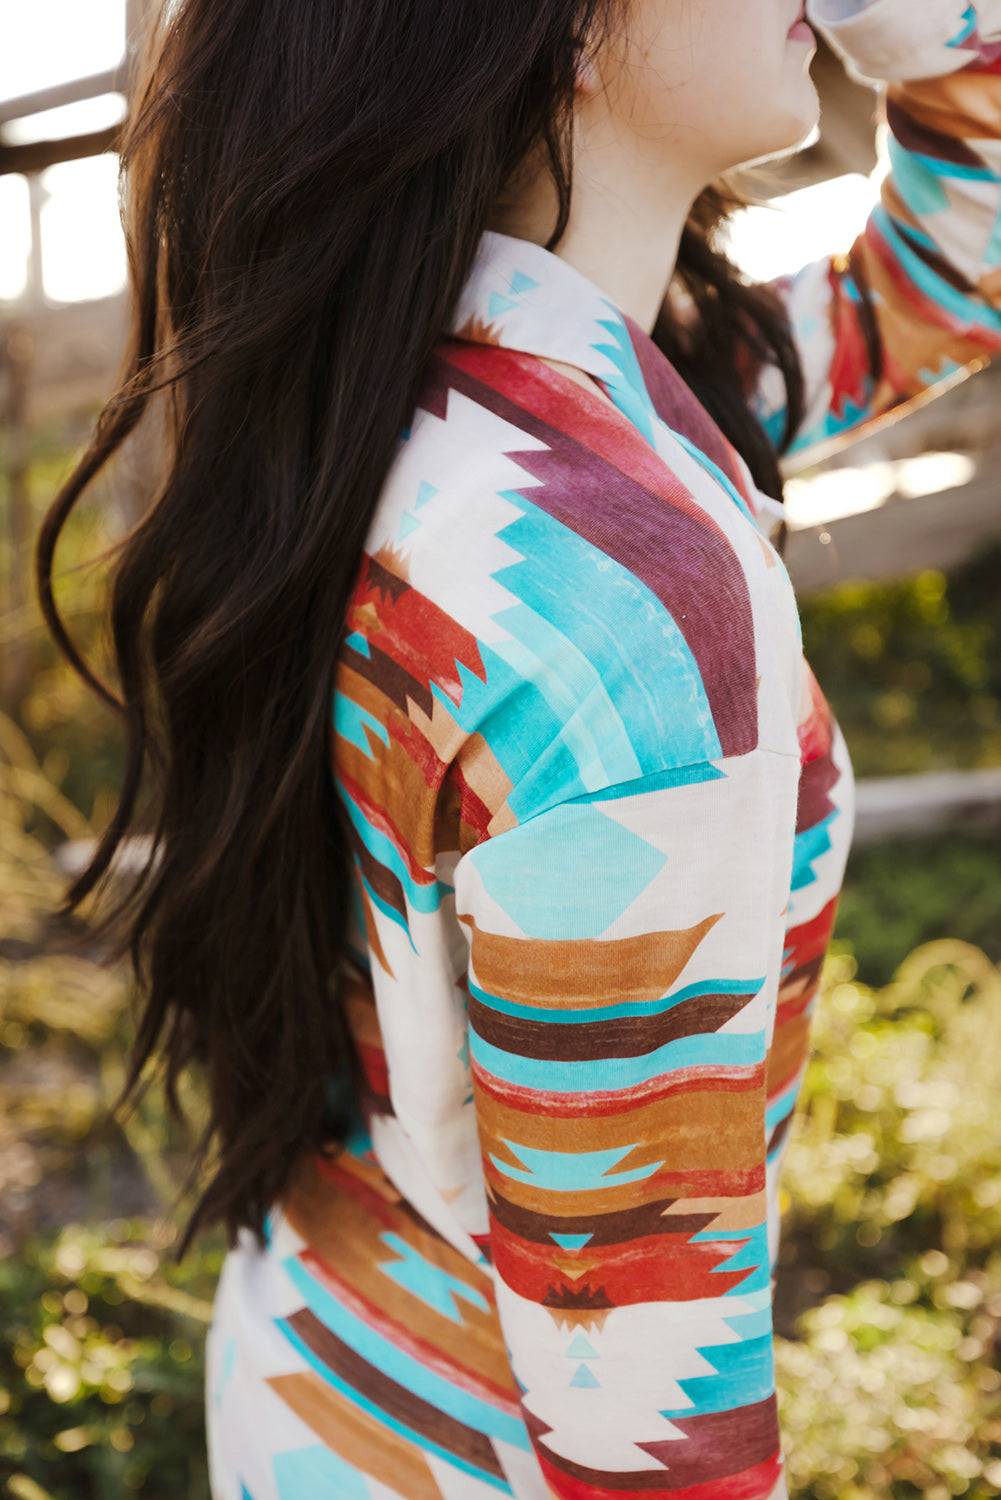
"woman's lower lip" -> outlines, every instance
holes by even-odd
[[[806,21],[801,19],[795,23],[790,29],[788,34],[790,39],[813,43],[816,39],[812,29]]]

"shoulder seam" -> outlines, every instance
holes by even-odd
[[[638,786],[652,778],[671,772],[679,773],[697,767],[708,766],[718,769],[729,763],[746,760],[760,753],[795,762],[798,768],[802,765],[801,753],[758,744],[738,754],[697,760],[680,765],[670,764],[641,771],[638,775],[570,797],[564,797],[537,811],[523,821],[484,837],[460,853],[459,860],[463,860],[481,847],[527,827],[539,818],[558,809],[568,807],[615,792],[620,788]]]

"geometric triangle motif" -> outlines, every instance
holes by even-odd
[[[578,1329],[565,1352],[567,1356],[579,1359],[587,1359],[600,1357],[597,1352],[580,1329]]]

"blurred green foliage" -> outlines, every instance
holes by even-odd
[[[45,777],[73,807],[102,828],[110,812],[112,788],[117,784],[123,761],[118,719],[67,666],[43,624],[34,595],[10,608],[6,601],[20,597],[34,571],[27,558],[11,559],[8,523],[9,496],[6,486],[4,429],[0,425],[0,596],[6,604],[0,616],[0,653],[9,672],[22,662],[25,689],[3,705],[31,746]],[[57,605],[73,640],[100,677],[114,686],[107,626],[100,607],[108,576],[106,555],[124,528],[119,501],[123,482],[111,471],[95,478],[92,488],[74,511],[60,539],[53,572]],[[71,463],[65,434],[56,425],[37,425],[31,432],[28,450],[32,497],[51,499],[69,473]],[[75,420],[80,432],[90,433],[98,409],[84,408]],[[47,830],[50,837],[62,829],[49,823]],[[15,569],[20,587],[13,587]]]
[[[8,1475],[10,1494],[32,1500],[39,1495],[107,1500],[130,1495],[207,1500],[201,1396],[204,1337],[222,1253],[219,1246],[202,1246],[178,1268],[166,1258],[171,1237],[149,1222],[113,1220],[93,1230],[77,1225],[44,1237],[33,1237],[0,1266],[0,1402],[7,1416],[0,1426],[0,1471]]]
[[[872,985],[888,983],[903,954],[931,939],[951,936],[979,946],[995,961],[1001,961],[1001,837],[954,834],[891,839],[877,844],[858,846],[850,852],[837,918],[839,934],[849,936],[862,973]]]
[[[948,576],[933,569],[892,581],[844,583],[800,600],[804,650],[845,732],[857,776],[873,776],[1001,765],[1001,542],[984,548]]]
[[[1001,1113],[1001,970],[978,949],[953,940],[925,944],[906,957],[891,983],[877,990],[861,982],[850,949],[839,939],[828,958],[812,1030],[813,1052],[804,1078],[783,1178],[784,1220],[780,1275],[805,1271],[815,1288],[834,1288],[798,1316],[795,1339],[778,1341],[777,1359],[791,1483],[795,1493],[821,1500],[860,1500],[871,1495],[903,1497],[1001,1494]]]
[[[82,952],[62,952],[45,919],[57,905],[63,884],[39,829],[85,838],[93,826],[47,776],[26,735],[0,715],[0,880],[4,916],[0,954],[0,1386],[0,1476],[14,1500],[116,1500],[136,1493],[158,1500],[207,1497],[200,1387],[202,1347],[223,1246],[208,1237],[179,1268],[169,1258],[176,1232],[161,1216],[176,1200],[183,1170],[183,1143],[154,1091],[120,1128],[107,1121],[108,1109],[121,1083],[129,1029],[128,990],[123,973]],[[142,1217],[121,1218],[123,1201],[143,1209]],[[185,1096],[197,1119],[197,1095],[191,1087]]]

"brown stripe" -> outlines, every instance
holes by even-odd
[[[537,1444],[548,1465],[600,1493],[611,1495],[621,1488],[631,1493],[649,1491],[657,1496],[726,1479],[775,1460],[777,1479],[780,1444],[775,1397],[752,1406],[691,1419],[670,1418],[673,1424],[687,1433],[687,1440],[636,1441],[634,1447],[649,1454],[658,1467],[649,1469],[611,1472],[585,1467],[554,1453],[544,1441],[553,1428],[526,1409],[525,1420],[533,1443]],[[724,1488],[726,1493],[749,1496],[766,1493],[756,1483],[754,1489]]]
[[[767,1214],[766,1193],[762,1191],[737,1198],[692,1196],[677,1200],[677,1209],[693,1215],[705,1213],[712,1214],[714,1228],[730,1230],[756,1227],[765,1221]],[[675,1209],[673,1204],[666,1214],[669,1223]]]
[[[919,126],[924,131],[955,142],[993,141],[998,135],[998,121],[1001,116],[1001,74],[988,70],[967,68],[946,76],[891,84],[887,91],[887,110],[905,111],[912,131]],[[933,154],[952,160],[955,147],[948,151],[944,145],[936,147]]]
[[[590,1235],[586,1249],[623,1243],[634,1239],[660,1235],[666,1238],[679,1237],[685,1240],[712,1224],[717,1216],[711,1213],[668,1214],[664,1211],[677,1200],[663,1197],[627,1210],[610,1211],[604,1214],[555,1215],[551,1212],[535,1212],[504,1197],[495,1196],[492,1206],[493,1217],[506,1229],[524,1240],[552,1247],[551,1232],[562,1234],[586,1233]]]
[[[691,1417],[670,1417],[671,1422],[685,1434],[685,1440],[638,1442],[637,1446],[667,1467],[668,1490],[720,1480],[762,1463],[777,1452],[780,1442],[776,1398],[770,1396],[752,1405]]]
[[[367,882],[384,903],[402,916],[406,923],[407,906],[401,881],[390,869],[375,858],[368,849],[354,825],[349,821],[346,829],[348,838]]]
[[[802,764],[797,799],[797,813],[796,832],[800,833],[823,821],[836,808],[829,793],[841,778],[841,772],[829,753]]]
[[[306,1424],[329,1449],[359,1470],[394,1491],[416,1500],[440,1500],[441,1492],[424,1454],[416,1445],[394,1431],[327,1384],[314,1371],[271,1377],[267,1382],[288,1407]]]
[[[767,1065],[766,1087],[770,1095],[775,1092],[780,1082],[789,1080],[806,1057],[809,1045],[811,1013],[803,1012],[790,1018],[776,1027]]]
[[[479,1087],[474,1074],[474,1087],[478,1090],[477,1109],[481,1144],[501,1161],[525,1169],[517,1157],[517,1143],[538,1149],[573,1153],[630,1148],[615,1170],[634,1168],[666,1159],[669,1170],[701,1169],[706,1166],[707,1142],[711,1150],[711,1165],[720,1169],[743,1168],[760,1159],[764,1109],[764,1070],[753,1089],[730,1085],[715,1089],[699,1085],[643,1105],[632,1098],[628,1106],[614,1115],[588,1111],[577,1101],[574,1111],[564,1117],[539,1107],[529,1113],[504,1104]],[[633,1183],[630,1192],[642,1191],[642,1183]],[[504,1141],[515,1142],[513,1152]]]
[[[411,585],[405,573],[405,563],[401,556],[390,547],[382,547],[376,555],[368,555],[365,561],[366,581],[372,589],[377,590],[386,595],[394,603],[410,589]]]
[[[878,251],[878,237],[861,240],[857,254],[876,301],[876,311],[885,347],[894,349],[893,370],[896,382],[892,385],[885,379],[873,398],[873,407],[891,409],[911,396],[924,394],[929,384],[927,372],[942,374],[951,363],[966,364],[983,357],[983,344],[951,330],[931,325],[924,319],[915,317],[914,301],[920,294],[898,283],[899,273],[895,265],[888,267]],[[893,200],[892,181],[884,185],[892,213],[897,216],[897,207]]]
[[[792,969],[782,978],[777,997],[777,1006],[780,1019],[783,1006],[794,1004],[798,1010],[803,1008],[811,991],[815,990],[821,975],[826,953],[826,943],[824,949],[813,957]]]
[[[349,644],[343,646],[340,655],[340,668],[355,674],[366,681],[372,691],[368,696],[369,700],[381,696],[389,700],[399,712],[406,716],[408,712],[408,698],[413,699],[427,715],[432,712],[434,700],[427,680],[422,681],[412,675],[399,663],[370,641],[367,655]]]
[[[689,928],[663,930],[616,939],[541,940],[497,934],[479,928],[470,913],[457,914],[471,931],[471,962],[476,984],[487,992],[522,1004],[575,1009],[631,1001],[651,1001],[665,996],[707,934],[725,913],[719,912],[707,916]]]
[[[886,111],[887,123],[901,145],[907,150],[956,165],[984,167],[984,161],[965,140],[953,133],[938,129],[904,106],[900,98],[891,94],[887,98]]]
[[[791,1112],[780,1120],[771,1133],[767,1145],[767,1150],[769,1155],[779,1147],[791,1127],[795,1112]]]
[[[557,1194],[551,1189],[532,1188],[501,1174],[493,1166],[485,1169],[492,1212],[507,1200],[543,1216],[548,1214],[551,1227],[556,1228],[564,1222],[564,1214],[592,1219],[620,1210],[624,1192],[634,1201],[639,1194],[646,1196],[630,1210],[635,1214],[645,1203],[663,1206],[666,1193],[682,1198],[708,1194],[724,1198],[741,1198],[758,1192],[765,1174],[765,1140],[762,1132],[754,1161],[743,1167],[722,1169],[714,1165],[682,1171],[666,1169],[648,1179],[602,1190],[561,1191]]]
[[[379,1168],[372,1169],[346,1153],[322,1175],[304,1163],[286,1207],[289,1222],[321,1263],[326,1263],[346,1287],[390,1325],[385,1334],[393,1341],[396,1324],[407,1341],[414,1340],[439,1351],[443,1363],[448,1362],[482,1390],[485,1399],[491,1399],[489,1387],[495,1389],[499,1398],[515,1398],[516,1390],[499,1327],[492,1278],[445,1240],[398,1191]],[[453,1296],[458,1319],[450,1318],[401,1286],[390,1273],[402,1258],[384,1236],[394,1234],[425,1260],[471,1289],[468,1298],[457,1288]]]
[[[655,1015],[617,1018],[587,1023],[534,1021],[493,1010],[471,996],[468,1013],[471,1027],[480,1038],[501,1049],[521,1056],[563,1062],[638,1057],[680,1038],[717,1031],[746,1007],[754,994],[698,995]]]
[[[390,739],[388,744],[371,729],[366,730],[370,753],[333,731],[334,770],[350,790],[353,784],[384,820],[403,856],[419,869],[427,870],[434,862],[436,851],[431,835],[434,820],[437,789],[445,775],[445,769],[418,728],[356,673],[342,666],[336,689],[383,725]]]
[[[489,1438],[446,1414],[430,1403],[389,1378],[348,1346],[308,1309],[304,1308],[291,1314],[285,1321],[324,1365],[394,1419],[468,1463],[500,1478],[506,1477]]]
[[[396,978],[383,948],[370,896],[368,890],[358,877],[359,873],[356,867],[352,867],[351,876],[358,881],[358,889],[363,912],[367,946],[372,958],[390,978]]]

